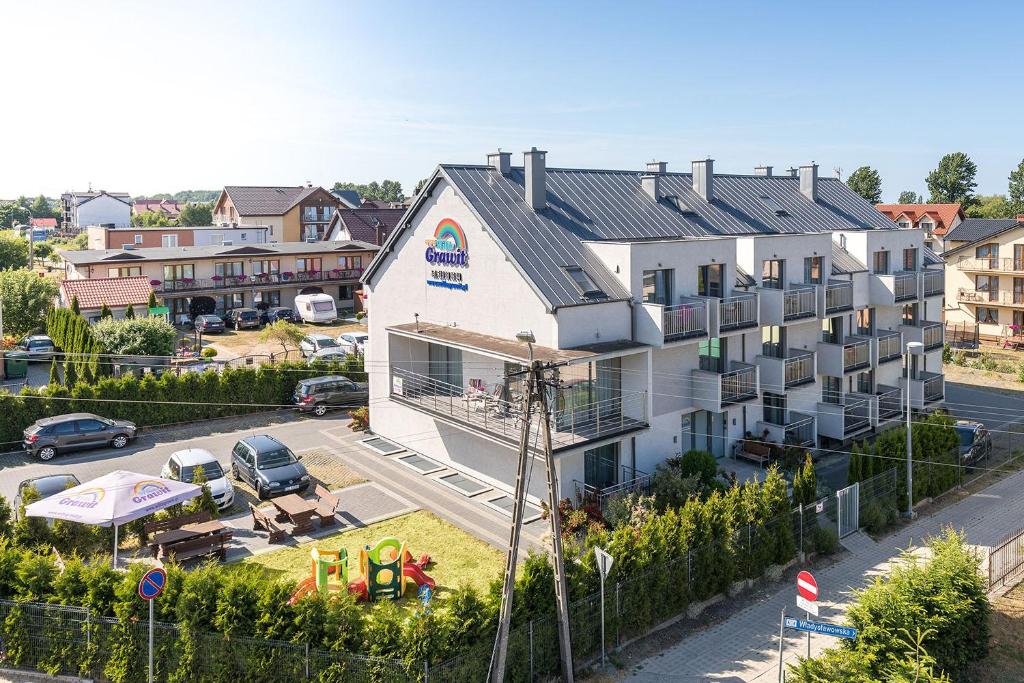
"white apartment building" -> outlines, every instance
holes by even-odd
[[[810,446],[845,442],[899,419],[908,385],[915,409],[930,409],[943,399],[941,324],[942,263],[923,248],[923,232],[900,228],[836,179],[819,178],[814,164],[782,177],[761,166],[753,175],[715,175],[711,159],[694,161],[691,173],[668,173],[663,162],[650,163],[643,172],[546,168],[546,152],[526,151],[523,167],[512,167],[510,153],[489,154],[486,165],[440,165],[363,276],[369,314],[370,420],[373,433],[506,492],[513,488],[519,428],[520,370],[533,358],[554,363],[557,383],[549,391],[561,495],[570,496],[582,487],[602,491],[646,475],[668,457],[690,449],[706,449],[720,459],[732,455],[746,434]],[[915,360],[909,382],[902,376],[901,351],[910,340],[924,340],[927,352]],[[543,463],[531,479],[530,496],[544,498]],[[516,338],[527,329],[537,340],[530,346]]]
[[[131,227],[132,201],[128,193],[99,191],[84,192],[69,192],[62,194],[62,229],[79,229],[93,225],[120,228]]]

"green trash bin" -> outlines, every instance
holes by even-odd
[[[29,354],[21,351],[8,351],[4,353],[4,367],[5,377],[9,379],[23,379],[27,377],[28,369]]]

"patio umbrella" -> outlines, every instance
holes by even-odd
[[[115,471],[26,506],[26,516],[60,519],[94,525],[114,527],[114,544],[113,559],[115,568],[117,563],[118,527],[128,522],[190,499],[200,494],[202,488],[197,485],[124,471]]]

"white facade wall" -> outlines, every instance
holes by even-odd
[[[219,245],[229,241],[232,245],[249,244],[259,244],[268,242],[269,227],[242,227],[238,228],[193,228],[194,234],[194,246],[202,246]]]
[[[76,226],[83,227],[94,225],[100,225],[111,224],[115,227],[131,227],[131,207],[128,203],[107,195],[100,195],[83,203],[79,203],[74,211],[74,222]]]

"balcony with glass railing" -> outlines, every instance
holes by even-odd
[[[460,386],[393,365],[390,369],[390,399],[479,435],[498,440],[513,446],[519,444],[523,415],[522,402],[503,398],[500,392],[493,393]],[[609,398],[581,403],[570,400],[560,401],[556,395],[551,404],[569,406],[551,409],[552,444],[556,450],[573,447],[592,441],[646,428],[648,424],[646,391],[622,393]],[[534,449],[544,442],[540,435],[541,423],[535,417],[532,421],[529,441]]]
[[[714,412],[720,412],[728,406],[755,399],[759,393],[758,370],[757,366],[735,361],[723,365],[722,370],[699,368],[691,370],[691,393],[695,407]]]
[[[768,433],[768,440],[777,443],[799,446],[813,446],[816,441],[815,417],[797,412],[798,411],[765,408],[764,413],[765,419],[757,423],[758,434]]]
[[[872,427],[871,415],[874,396],[856,393],[850,393],[839,396],[837,402],[818,402],[817,429],[818,434],[839,441],[844,441],[868,430]]]
[[[757,288],[760,299],[760,311],[761,325],[783,325],[788,323],[817,318],[819,313],[817,285],[811,284],[790,284],[784,289],[779,289],[764,287]]]
[[[965,257],[959,260],[956,266],[958,270],[973,272],[1001,272],[1024,273],[1024,258],[976,257],[969,258]]]
[[[759,326],[759,302],[758,293],[735,294],[732,296],[718,300],[717,313],[717,324],[718,334],[748,329]]]
[[[944,343],[944,328],[943,324],[939,322],[920,321],[916,323],[906,323],[899,326],[905,342],[919,342],[923,344],[925,351],[931,351],[942,348]]]
[[[828,316],[847,311],[853,310],[853,282],[830,280],[827,284],[825,290],[825,314]]]
[[[933,270],[929,269],[921,272],[920,275],[922,296],[927,297],[943,295],[945,292],[945,275],[944,270]]]
[[[876,388],[876,426],[902,417],[903,411],[903,394],[901,388],[878,384]]]
[[[791,348],[785,350],[784,355],[776,355],[769,352],[757,356],[755,361],[759,369],[759,379],[763,390],[777,392],[814,382],[816,375],[815,352]]]
[[[916,410],[922,410],[927,409],[944,400],[944,375],[939,373],[924,371],[917,371],[912,375],[912,379],[908,382],[905,369],[903,375],[900,379],[901,388],[910,392],[910,399],[911,407]]]
[[[861,371],[871,367],[871,339],[863,337],[850,335],[843,343],[835,343],[819,342],[817,346],[818,359],[817,357],[818,374],[833,376],[842,376],[849,373]]]
[[[895,361],[901,358],[903,351],[902,335],[900,331],[886,330],[876,330],[874,337],[877,350],[875,354],[876,363],[880,364]]]
[[[312,283],[337,282],[357,282],[362,273],[362,269],[335,269],[324,271],[309,271],[213,276],[209,278],[187,278],[167,280],[150,280],[154,291],[161,294],[246,289],[274,286],[302,285]]]
[[[892,274],[870,274],[870,300],[873,305],[891,306],[919,299],[919,280],[920,273],[916,271],[900,271]]]
[[[669,343],[695,341],[707,337],[709,329],[708,299],[697,297],[680,297],[680,303],[669,306],[653,303],[643,303],[637,310],[637,340],[658,347]]]

